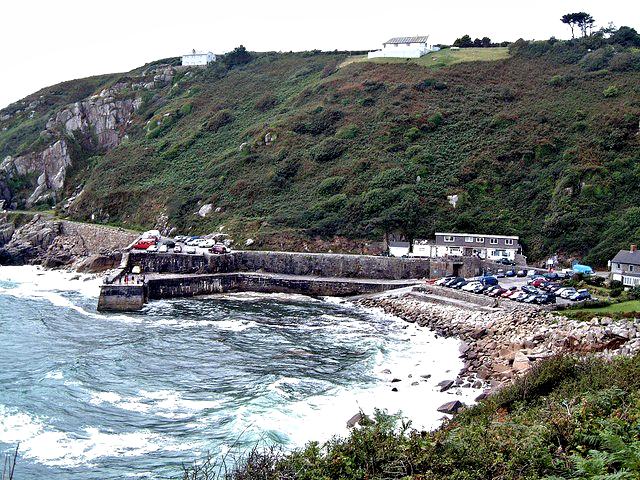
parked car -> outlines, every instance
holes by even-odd
[[[453,278],[444,284],[445,286],[449,287],[453,287],[453,285],[466,280],[462,277],[455,277]]]
[[[137,249],[141,249],[145,250],[149,248],[151,245],[155,245],[155,242],[148,240],[140,240],[134,244],[132,248]]]
[[[214,246],[215,245],[215,241],[211,239],[209,239],[202,242],[200,246],[204,248],[210,248]]]
[[[571,287],[565,289],[560,293],[560,297],[563,298],[567,299],[572,295],[578,292],[577,291],[575,288]]]
[[[187,254],[195,254],[196,252],[196,247],[194,246],[187,246],[186,251]]]
[[[175,241],[177,242],[181,242],[185,240],[186,237],[182,235],[179,235],[175,237]]]
[[[504,265],[516,265],[514,264],[516,263],[511,260],[506,258],[502,258],[498,260],[497,261],[496,263]]]
[[[145,250],[148,252],[157,252],[159,249],[159,247],[155,244],[151,245]]]
[[[546,293],[548,294],[542,294],[537,296],[535,300],[535,303],[539,304],[543,304],[556,303],[556,299],[555,295]]]
[[[524,270],[519,270],[516,272],[516,276],[519,277],[525,277],[527,276],[527,272]]]
[[[499,278],[503,278],[505,277],[505,273],[504,269],[498,269],[496,273],[496,277]]]
[[[226,246],[222,244],[216,244],[209,248],[209,252],[213,254],[223,254],[228,253],[228,250]]]
[[[542,286],[547,284],[547,281],[543,278],[536,278],[528,283],[529,285],[537,288],[542,287]]]
[[[530,294],[538,294],[540,293],[538,289],[537,288],[530,285],[526,285],[521,287],[522,291],[523,291]]]
[[[471,291],[472,290],[476,287],[478,286],[482,286],[482,283],[478,281],[471,281],[473,282],[468,282],[465,286],[461,287],[461,290],[467,291]]]
[[[530,295],[529,293],[523,291],[519,291],[509,297],[512,300],[516,301],[520,301]]]
[[[158,252],[160,253],[164,253],[168,252],[168,246],[167,244],[163,244],[158,248]]]
[[[559,278],[560,278],[558,273],[554,272],[550,272],[546,274],[545,277],[548,280],[555,280]]]
[[[515,277],[516,275],[516,274],[515,270],[511,269],[505,272],[505,276],[508,277]]]
[[[522,299],[523,303],[535,303],[535,299],[540,295],[538,294],[532,294]]]
[[[175,254],[176,253],[181,253],[182,251],[182,247],[180,245],[176,245],[173,250]]]
[[[448,282],[454,278],[456,277],[444,277],[439,279],[434,282],[434,285],[442,285]]]
[[[460,289],[469,283],[468,281],[464,280],[460,282],[458,282],[456,283],[451,286],[451,288],[456,289]]]
[[[591,299],[591,294],[586,289],[582,289],[580,290],[579,290],[575,293],[569,296],[569,299],[573,301],[580,301],[584,300]]]
[[[489,285],[491,286],[487,286],[487,288],[481,293],[488,295],[489,295],[494,291],[500,289],[501,287],[497,285]]]
[[[509,291],[501,287],[497,287],[499,288],[496,288],[487,294],[488,296],[492,297],[496,297],[500,296],[504,293]]]

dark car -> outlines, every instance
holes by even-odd
[[[209,247],[209,252],[213,254],[223,254],[228,253],[228,249],[225,245],[217,244],[210,248]]]
[[[554,294],[550,293],[545,293],[547,294],[542,294],[537,296],[535,300],[535,303],[540,304],[545,304],[556,303],[556,297]]]
[[[453,278],[444,284],[447,287],[452,287],[456,284],[466,280],[462,277],[457,277]]]
[[[545,278],[548,280],[555,280],[559,278],[560,278],[557,272],[550,272],[545,275]]]
[[[506,277],[515,277],[516,275],[516,274],[515,270],[507,270],[505,274]]]
[[[516,272],[516,276],[519,277],[526,277],[527,275],[527,274],[526,270],[519,270]]]
[[[455,289],[460,289],[464,286],[468,284],[469,282],[463,279],[463,280],[452,285],[451,287]]]
[[[516,265],[514,264],[516,263],[511,260],[504,258],[498,259],[496,263],[503,265]]]
[[[489,296],[493,297],[497,297],[508,291],[506,289],[499,287],[486,294]]]

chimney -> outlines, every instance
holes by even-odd
[[[630,252],[636,252],[637,250],[637,246],[636,244],[632,244],[630,247]]]

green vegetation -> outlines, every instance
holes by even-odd
[[[603,265],[621,248],[640,241],[640,157],[638,125],[640,118],[640,54],[635,46],[638,34],[627,26],[605,36],[590,36],[571,41],[518,41],[506,48],[444,49],[416,60],[355,61],[344,66],[346,52],[250,53],[240,48],[210,66],[177,73],[170,85],[140,93],[124,89],[122,95],[141,96],[142,105],[127,128],[128,139],[110,152],[86,152],[66,177],[65,196],[84,186],[84,192],[69,213],[75,219],[133,225],[153,225],[162,213],[180,233],[206,233],[224,227],[235,239],[254,238],[254,248],[298,248],[311,238],[346,239],[340,248],[356,250],[361,241],[380,240],[385,233],[396,232],[412,238],[430,238],[435,231],[480,231],[520,236],[526,255],[535,261],[551,253],[583,256],[592,265]],[[0,135],[0,154],[7,155],[36,147],[51,109],[34,124],[19,116],[1,124],[9,128]],[[71,82],[64,99],[95,92],[134,73]],[[194,213],[206,202],[221,208],[203,219]],[[455,209],[446,198],[453,194],[460,196]],[[22,199],[30,190],[17,179]]]
[[[311,442],[304,448],[285,455],[273,448],[249,453],[225,478],[232,480],[259,478],[269,480],[292,479],[430,479],[578,479],[631,479],[640,477],[640,357],[618,358],[610,362],[593,358],[556,357],[541,363],[514,384],[458,415],[433,432],[415,431],[407,421],[378,412],[361,426],[353,428],[347,438],[334,438],[324,443]],[[186,471],[184,478],[194,480],[213,479],[197,467]]]

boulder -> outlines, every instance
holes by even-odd
[[[440,391],[443,392],[449,389],[453,386],[454,382],[453,380],[445,380],[440,382],[435,386],[440,387]]]
[[[461,409],[465,408],[465,404],[457,400],[453,400],[455,401],[448,402],[444,404],[437,408],[437,411],[442,413],[449,414],[454,414],[458,413]]]
[[[358,412],[350,418],[347,422],[347,427],[353,427],[357,424],[362,424],[363,419],[364,420],[368,420],[368,417],[361,412]]]
[[[198,211],[198,215],[203,218],[204,218],[212,211],[213,207],[213,205],[211,204],[204,204]]]

